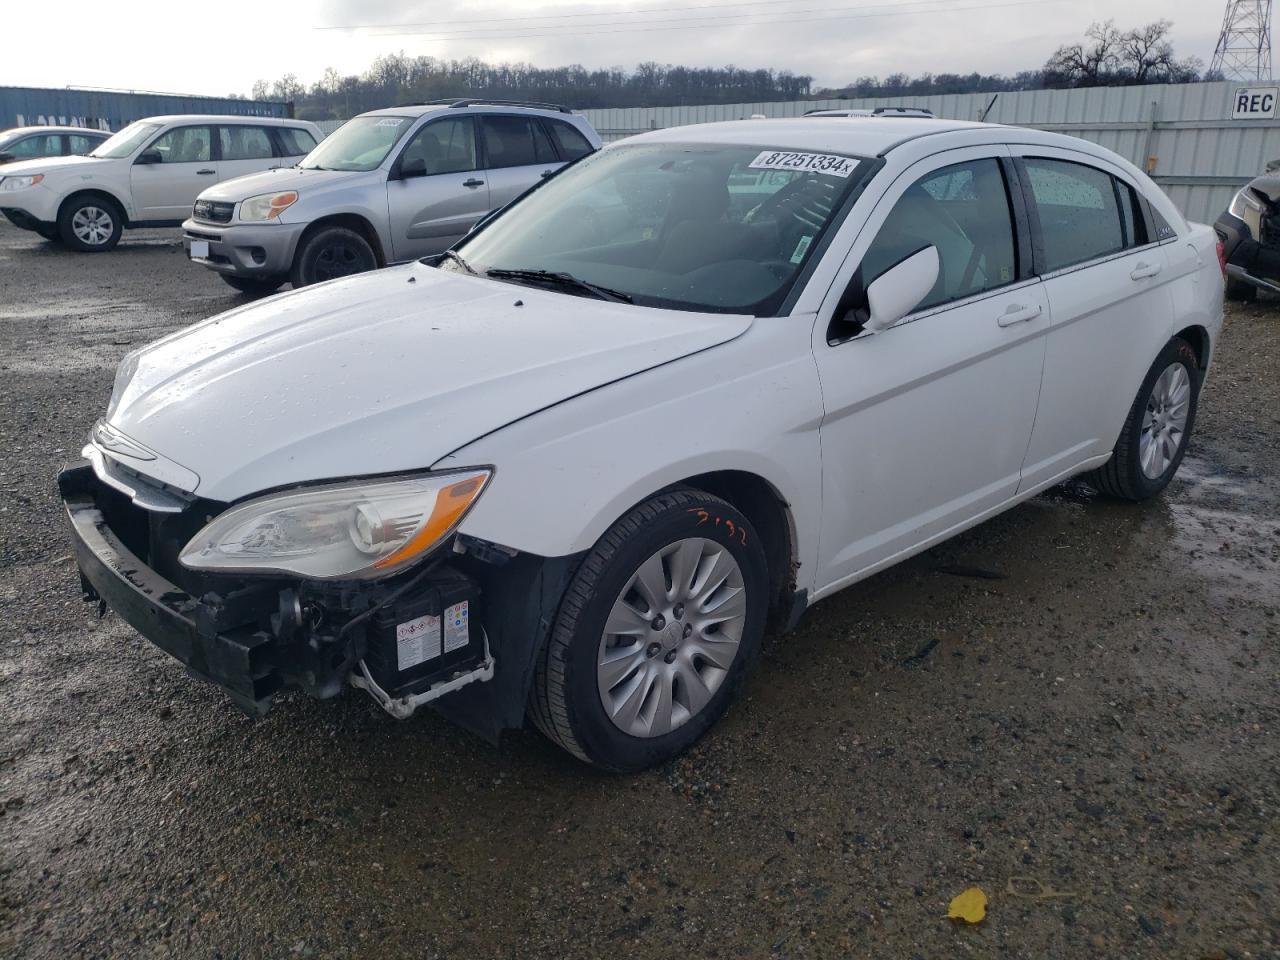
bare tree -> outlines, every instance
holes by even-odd
[[[1167,78],[1174,73],[1178,65],[1172,45],[1167,39],[1173,23],[1166,18],[1122,33],[1119,39],[1121,69],[1130,75],[1133,82],[1140,84]]]
[[[1116,28],[1114,20],[1092,23],[1086,34],[1085,41],[1059,47],[1045,65],[1046,74],[1060,78],[1070,86],[1092,86],[1100,84],[1108,74],[1114,73],[1119,64],[1123,45],[1123,34]]]

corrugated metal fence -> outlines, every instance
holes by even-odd
[[[1233,95],[1240,84],[1219,82],[1198,84],[1130,87],[886,99],[834,100],[677,107],[600,109],[582,111],[607,142],[649,130],[695,123],[749,118],[753,115],[792,117],[813,109],[912,106],[925,107],[941,117],[1025,126],[1060,132],[1090,140],[1116,152],[1150,172],[1191,220],[1212,221],[1227,206],[1235,189],[1265,170],[1268,161],[1280,159],[1280,120],[1231,120]]]
[[[292,115],[292,105],[284,102],[244,100],[129,91],[57,88],[0,87],[0,129],[16,126],[68,125],[115,131],[135,120],[151,116],[182,114],[236,115],[285,117]]]

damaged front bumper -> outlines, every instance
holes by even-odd
[[[115,611],[136,631],[185,665],[194,676],[220,686],[247,714],[265,715],[277,694],[291,689],[322,698],[336,695],[350,682],[364,689],[393,716],[406,717],[419,706],[494,676],[495,662],[475,605],[480,591],[473,578],[439,561],[382,583],[324,584],[265,577],[249,581],[180,571],[173,558],[187,530],[180,516],[144,512],[98,479],[91,463],[79,463],[60,472],[59,481],[85,597]],[[444,613],[458,616],[450,642],[433,647],[424,640],[406,641],[406,636],[431,621],[438,626]],[[188,524],[203,522],[199,516],[188,519]]]

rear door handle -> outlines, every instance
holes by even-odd
[[[472,188],[484,185],[485,181],[475,178],[471,178],[463,182],[462,186]]]
[[[997,318],[998,325],[1003,328],[1019,323],[1033,320],[1041,316],[1043,309],[1039,303],[1030,306],[1016,305],[1011,306]]]
[[[1149,264],[1145,262],[1139,262],[1131,272],[1130,275],[1132,280],[1137,281],[1154,277],[1158,275],[1162,269],[1161,264]]]
[[[549,169],[542,172],[540,176],[544,179],[553,176],[557,171],[554,169]]]
[[[197,175],[213,175],[217,172],[213,169],[209,169],[207,168],[196,171]]]

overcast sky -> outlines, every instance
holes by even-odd
[[[382,53],[532,62],[537,65],[633,66],[644,60],[692,65],[771,67],[814,75],[819,85],[839,85],[860,75],[934,72],[1011,72],[1040,66],[1058,44],[1079,38],[1092,20],[1115,17],[1122,28],[1166,17],[1173,20],[1177,53],[1210,60],[1226,0],[929,0],[602,0],[592,3],[563,0],[320,0],[309,6],[277,0],[224,0],[212,5],[115,0],[50,0],[48,7],[20,4],[5,17],[5,49],[0,59],[0,85],[59,86],[76,85],[209,94],[247,93],[257,77],[273,80],[290,71],[309,86],[331,65],[342,73],[359,73]],[[393,26],[367,30],[353,27],[377,24]]]

